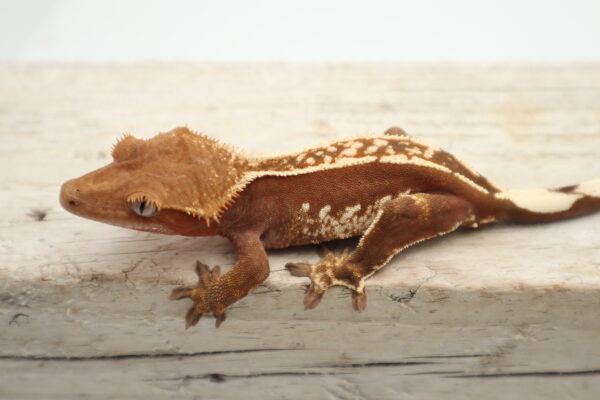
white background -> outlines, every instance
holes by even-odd
[[[351,61],[562,62],[600,61],[600,0],[506,0],[490,2],[465,0],[355,1],[350,0],[316,1],[249,0],[243,1],[170,1],[150,0],[128,1],[104,0],[0,0],[0,61],[81,61],[90,62],[171,61],[240,61],[263,60],[286,61]]]

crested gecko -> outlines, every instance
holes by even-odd
[[[390,128],[384,134],[339,140],[292,154],[270,157],[251,155],[180,126],[145,141],[125,134],[112,149],[113,163],[63,184],[59,200],[65,209],[79,216],[135,230],[173,235],[196,236],[222,235],[230,240],[237,254],[237,263],[223,276],[219,267],[210,268],[198,261],[196,268],[198,282],[195,286],[174,288],[169,299],[189,298],[194,302],[186,316],[186,328],[195,325],[203,314],[213,312],[217,328],[225,318],[226,308],[251,292],[267,278],[270,270],[266,250],[328,241],[362,235],[356,249],[348,254],[327,253],[317,264],[289,263],[285,266],[293,276],[310,277],[310,286],[304,298],[304,308],[316,308],[328,287],[339,285],[351,290],[353,309],[363,311],[368,303],[364,281],[387,263],[394,255],[413,244],[451,232],[461,227],[476,228],[499,221],[530,223],[552,221],[600,210],[600,180],[555,189],[503,190],[448,153],[412,138],[399,128]]]

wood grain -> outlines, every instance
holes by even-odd
[[[227,269],[235,262],[231,247],[225,239],[168,237],[129,231],[81,219],[62,211],[57,200],[60,183],[109,162],[111,145],[123,131],[146,137],[182,124],[247,150],[272,153],[291,151],[334,138],[381,132],[393,125],[450,151],[502,186],[514,188],[560,186],[600,177],[600,65],[543,66],[344,64],[174,64],[100,65],[0,64],[0,239],[0,398],[20,399],[37,398],[234,398],[388,399],[409,398],[596,398],[600,390],[599,302],[600,281],[600,214],[543,226],[506,225],[460,232],[408,249],[368,282],[369,306],[361,315],[351,310],[349,294],[341,289],[328,293],[317,310],[302,310],[305,280],[289,277],[282,267],[289,261],[316,261],[318,248],[310,246],[269,252],[272,274],[264,286],[229,310],[228,319],[218,331],[210,317],[186,332],[182,318],[189,304],[165,300],[173,285],[192,282],[195,259]],[[339,250],[354,244],[351,240],[328,245]]]

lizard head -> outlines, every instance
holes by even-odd
[[[189,218],[203,219],[208,223],[219,218],[220,214],[229,206],[236,194],[235,187],[243,173],[244,165],[236,155],[234,150],[202,135],[195,134],[186,128],[178,128],[146,140],[139,139],[126,134],[115,146],[112,153],[113,162],[99,169],[64,183],[61,189],[60,200],[63,207],[74,214],[87,218],[133,229],[175,234],[173,225],[176,218]]]

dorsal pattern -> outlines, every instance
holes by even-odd
[[[178,128],[147,141],[162,159],[168,152],[178,159],[180,165],[182,156],[190,157],[185,168],[189,171],[187,175],[194,183],[186,186],[189,192],[179,193],[175,196],[165,196],[174,199],[164,203],[163,207],[181,210],[202,219],[218,221],[223,213],[252,181],[264,176],[291,176],[366,164],[375,162],[399,165],[415,165],[433,169],[442,174],[453,175],[483,194],[497,193],[501,190],[447,152],[419,141],[405,134],[389,134],[359,137],[335,141],[295,153],[272,157],[264,157],[252,156],[184,128]],[[182,190],[179,186],[168,191],[174,193]],[[124,142],[138,140],[133,138],[126,138]]]
[[[438,148],[430,146],[407,135],[382,135],[354,138],[330,143],[296,153],[277,157],[257,159],[250,163],[244,185],[261,176],[289,176],[376,162],[396,164],[415,165],[432,168],[444,173],[452,174],[479,191],[485,194],[499,192],[499,188],[450,154]]]

